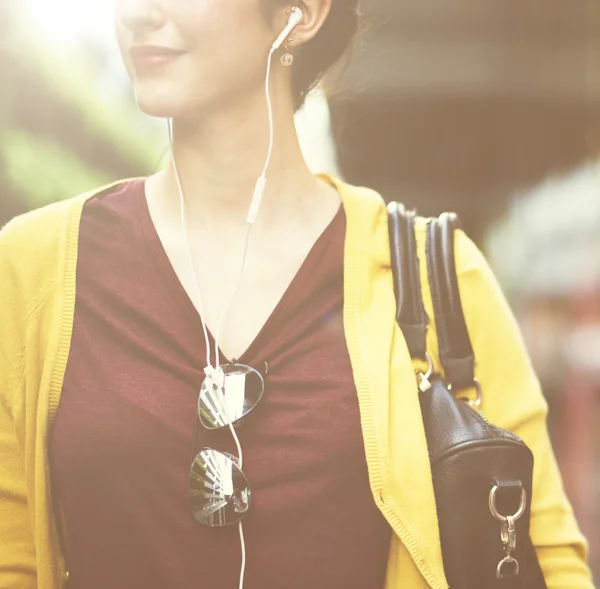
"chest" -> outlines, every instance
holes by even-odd
[[[328,287],[332,280],[337,280],[339,293],[343,290],[341,275],[343,263],[344,228],[343,210],[318,234],[301,232],[285,238],[281,235],[262,242],[252,240],[252,233],[247,239],[234,242],[211,240],[213,248],[202,247],[207,241],[189,242],[189,252],[179,234],[155,228],[161,240],[164,271],[192,304],[196,312],[203,320],[208,332],[216,339],[223,355],[230,359],[243,357],[269,323],[288,307],[292,299],[299,305],[319,305],[318,294]]]
[[[206,562],[217,562],[238,548],[237,530],[220,532],[193,525],[187,500],[187,478],[204,349],[198,318],[175,281],[158,283],[149,296],[144,288],[127,293],[127,260],[121,260],[124,271],[81,273],[74,334],[61,400],[50,443],[54,480],[65,508],[68,550],[72,578],[87,586],[138,586],[155,587],[163,577],[178,574],[177,587],[196,587],[198,577],[215,586],[235,586],[236,571],[231,566],[206,567]],[[362,586],[383,586],[391,530],[374,503],[369,484],[358,399],[343,329],[343,280],[341,268],[316,270],[310,266],[299,275],[244,356],[248,365],[269,362],[264,395],[258,407],[246,418],[238,431],[244,452],[244,470],[252,486],[253,504],[244,527],[250,542],[247,587],[284,586],[301,589],[309,582],[302,574],[311,570],[325,588],[341,578],[347,587],[359,576]],[[194,452],[203,445],[235,453],[230,433],[200,431]],[[126,553],[134,566],[94,568],[86,554],[104,554],[113,563]],[[349,549],[368,556],[369,568],[358,558],[354,569],[346,564]],[[138,274],[136,283],[147,284],[153,276]],[[170,561],[177,562],[176,572],[167,569]],[[98,278],[110,274],[109,282]]]
[[[198,316],[202,318],[209,334],[218,341],[219,348],[224,356],[229,359],[242,357],[270,320],[286,302],[287,297],[296,297],[301,290],[302,282],[306,280],[309,269],[301,270],[305,258],[291,255],[284,256],[276,252],[249,256],[245,261],[242,273],[242,255],[225,254],[218,252],[209,256],[194,255],[191,261],[188,254],[175,244],[164,249],[177,280]]]

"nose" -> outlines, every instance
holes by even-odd
[[[160,10],[157,8],[156,3],[150,0],[118,0],[118,18],[126,28],[133,32],[139,32],[147,30],[154,30],[162,27],[162,16]]]

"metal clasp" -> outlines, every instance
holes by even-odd
[[[522,517],[525,511],[527,503],[527,495],[525,490],[521,488],[520,503],[516,513],[512,515],[503,515],[498,511],[496,503],[496,496],[499,489],[497,484],[490,490],[489,501],[489,509],[494,518],[501,522],[501,539],[505,556],[499,563],[497,567],[496,578],[499,580],[509,577],[513,577],[519,575],[519,562],[511,555],[516,549],[517,539],[515,522]],[[512,570],[507,574],[503,572],[505,568],[510,565],[512,566]]]
[[[506,557],[502,559],[498,565],[496,573],[496,579],[500,580],[511,577],[517,576],[519,573],[519,565],[518,561],[514,558],[510,556],[506,556]],[[512,571],[508,574],[503,574],[503,568],[509,565],[513,565]]]
[[[506,522],[502,522],[501,527],[501,536],[503,544],[504,549],[509,552],[513,552],[516,548],[516,531],[515,522],[513,516],[507,516]]]
[[[500,522],[507,522],[509,517],[503,515],[498,512],[496,504],[496,496],[499,489],[498,485],[496,485],[490,490],[489,501],[489,508],[492,515]],[[516,513],[510,516],[515,522],[521,518],[525,511],[527,503],[526,502],[527,495],[525,489],[521,489],[520,504]]]
[[[426,374],[419,370],[416,374],[418,387],[420,392],[424,393],[431,389],[432,385],[431,384],[430,379],[433,374],[433,360],[429,353],[426,353],[426,359],[428,363],[428,368]]]

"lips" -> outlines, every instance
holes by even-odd
[[[185,51],[175,49],[167,47],[147,45],[148,46],[132,46],[129,51],[134,67],[143,69],[165,65],[171,63],[185,53]]]

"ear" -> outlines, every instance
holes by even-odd
[[[303,19],[301,23],[295,27],[291,35],[293,40],[289,43],[289,47],[297,47],[306,43],[313,39],[320,29],[325,21],[331,9],[332,0],[299,0],[292,5],[289,5],[282,18],[284,28],[289,16],[289,14],[293,6],[297,6],[303,10]]]

